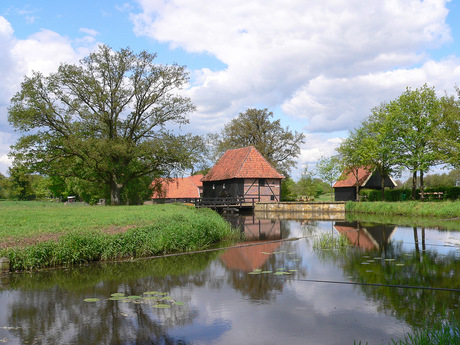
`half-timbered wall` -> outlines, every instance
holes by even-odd
[[[247,202],[252,202],[252,199],[257,202],[279,202],[281,194],[281,179],[231,179],[230,180],[214,181],[203,182],[203,197],[206,198],[233,197],[244,197]]]
[[[281,194],[281,179],[244,179],[244,193],[245,199],[255,199],[261,202],[279,202]]]

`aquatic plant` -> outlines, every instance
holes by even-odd
[[[327,233],[322,233],[314,238],[313,244],[313,248],[316,249],[344,249],[348,247],[349,243],[346,237],[341,235],[334,235]]]

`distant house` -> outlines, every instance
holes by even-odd
[[[281,194],[281,181],[284,177],[273,168],[269,163],[258,151],[255,147],[251,146],[238,149],[228,150],[202,179],[203,185],[203,198],[235,197],[244,198],[245,202],[279,202]]]
[[[197,199],[200,198],[203,192],[203,183],[200,181],[203,175],[194,175],[189,177],[181,178],[161,179],[153,181],[151,185],[153,192],[151,198],[153,202],[193,202]]]
[[[356,170],[354,175],[351,171],[348,175],[343,175],[334,185],[335,201],[353,201],[357,199],[356,191],[356,187],[358,184],[358,191],[364,188],[381,190],[381,177],[380,173],[374,170],[363,167]],[[393,188],[396,187],[396,182],[388,176],[385,180],[385,187]]]

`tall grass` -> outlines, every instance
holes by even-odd
[[[430,202],[408,201],[404,202],[346,202],[346,211],[351,212],[370,213],[374,214],[393,215],[418,216],[423,217],[432,217],[451,218],[460,217],[460,201]]]
[[[174,212],[166,212],[155,217],[154,221],[149,225],[130,229],[123,233],[110,235],[100,230],[71,231],[63,235],[56,241],[50,241],[39,243],[35,245],[21,248],[11,248],[0,250],[0,256],[9,257],[11,270],[26,270],[56,266],[80,264],[93,261],[140,257],[197,250],[207,248],[212,244],[227,239],[236,238],[239,233],[235,230],[221,217],[214,211],[207,209],[197,209],[177,206]]]
[[[313,248],[316,249],[346,249],[349,245],[349,243],[346,237],[342,235],[337,235],[333,236],[332,234],[327,233],[323,233],[318,236],[315,237],[313,243]]]
[[[423,328],[417,329],[411,334],[409,333],[405,334],[403,339],[396,340],[392,339],[390,345],[447,345],[460,344],[460,322],[452,316],[448,317],[444,317],[433,324],[428,324]],[[357,344],[355,340],[355,345],[361,345],[361,341]]]

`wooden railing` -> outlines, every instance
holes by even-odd
[[[195,204],[196,207],[222,208],[228,207],[241,208],[245,206],[250,206],[254,207],[255,203],[260,200],[257,198],[246,198],[241,196],[239,197],[228,197],[206,198],[202,198],[196,199]]]

